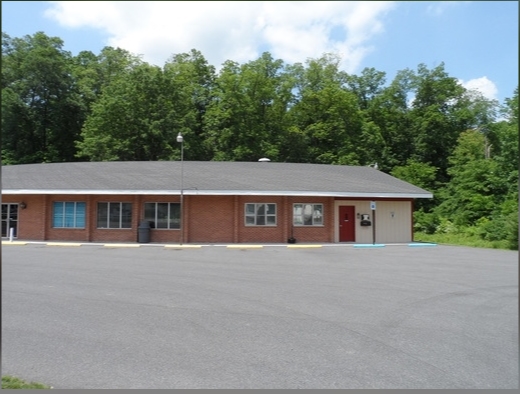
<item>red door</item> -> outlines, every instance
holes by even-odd
[[[355,206],[339,206],[339,242],[355,242]]]

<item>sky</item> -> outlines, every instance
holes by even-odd
[[[63,49],[75,55],[84,50],[99,54],[105,46],[125,49],[150,64],[162,66],[176,54],[187,53],[194,49],[200,51],[206,60],[218,70],[227,59],[243,64],[258,59],[264,51],[287,64],[302,63],[331,52],[341,57],[341,69],[351,74],[360,75],[365,67],[385,72],[388,85],[399,71],[409,69],[416,71],[421,63],[430,70],[444,63],[445,71],[467,88],[479,90],[485,97],[504,103],[518,86],[519,6],[517,1],[41,1],[2,1],[2,31],[12,38],[22,38],[40,31],[51,37],[58,37],[64,42]]]

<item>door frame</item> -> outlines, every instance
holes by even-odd
[[[356,222],[357,207],[355,201],[336,201],[334,212],[334,239],[336,243],[345,242],[350,242],[355,243],[357,239],[357,220]],[[339,229],[340,224],[339,219],[340,221],[340,207],[344,206],[348,206],[353,207],[354,213],[354,217],[352,218],[354,221],[354,241],[340,241],[340,227]]]
[[[10,230],[11,226],[9,225],[11,221],[10,218],[11,207],[16,205],[16,213],[17,213],[15,222],[16,222],[15,230],[13,236],[13,238],[18,238],[19,227],[20,219],[19,220],[20,212],[20,204],[16,203],[2,202],[1,204],[2,206],[7,205],[7,214],[8,214],[6,219],[0,218],[2,225],[5,220],[6,224],[6,233],[5,235],[1,234],[1,238],[10,238]]]

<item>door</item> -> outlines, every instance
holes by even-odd
[[[13,237],[17,237],[18,210],[18,204],[9,204],[1,204],[1,232],[2,230],[1,237],[10,237],[10,229],[13,228]]]
[[[339,242],[355,242],[355,206],[339,206]]]

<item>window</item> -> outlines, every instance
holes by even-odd
[[[293,204],[293,224],[299,226],[319,226],[323,225],[323,204]]]
[[[98,203],[97,224],[97,228],[131,228],[132,222],[132,203],[112,202],[104,203]]]
[[[276,226],[276,204],[254,203],[246,203],[245,206],[245,222],[246,226]]]
[[[53,220],[52,224],[53,228],[85,228],[85,202],[53,202]]]
[[[180,229],[180,203],[145,203],[144,205],[145,209],[144,218],[146,220],[152,221],[154,223],[154,227],[160,229]]]

